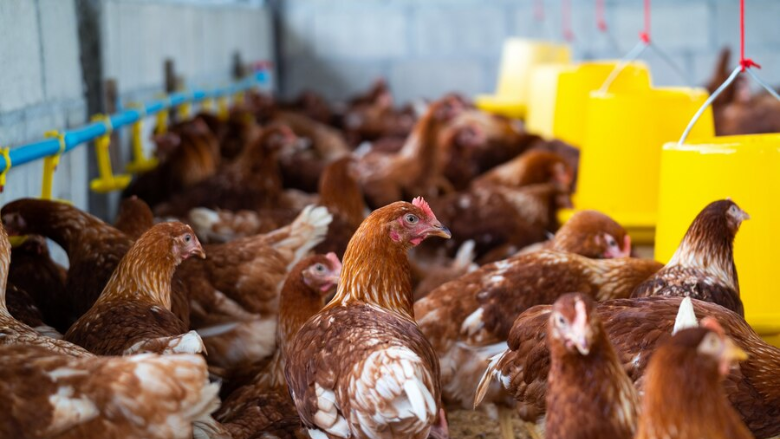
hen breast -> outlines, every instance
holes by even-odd
[[[397,437],[426,438],[438,412],[440,397],[438,364],[431,346],[418,329],[415,323],[369,305],[358,304],[326,310],[314,317],[300,330],[291,347],[285,374],[298,412],[313,437],[326,437],[388,438]]]

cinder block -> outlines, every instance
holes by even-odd
[[[285,88],[284,93],[287,98],[293,98],[306,89],[314,90],[324,94],[327,98],[335,100],[343,100],[367,89],[376,79],[387,74],[379,63],[354,63],[342,61],[335,63],[325,60],[320,60],[312,58],[295,58],[287,61],[286,65]]]
[[[396,63],[392,66],[390,77],[390,84],[399,102],[405,102],[420,98],[436,99],[449,92],[456,91],[467,96],[488,91],[486,84],[490,82],[485,79],[485,69],[482,63],[477,61],[446,61],[424,60],[410,60]]]
[[[409,18],[405,16],[402,10],[389,7],[377,7],[375,8],[363,8],[341,9],[333,12],[325,11],[315,16],[314,21],[314,42],[316,56],[324,58],[359,59],[378,59],[400,57],[407,54],[407,25]]]
[[[0,112],[16,110],[41,101],[44,95],[41,62],[41,45],[39,35],[39,27],[36,14],[36,4],[28,0],[5,0],[0,2],[0,69]]]
[[[39,4],[43,50],[44,73],[46,96],[47,100],[81,97],[83,93],[82,86],[82,71],[79,58],[79,44],[75,6],[73,0],[40,0]]]
[[[652,4],[651,36],[656,44],[666,50],[672,51],[709,50],[711,46],[710,35],[710,26],[713,19],[713,15],[707,2],[700,1],[696,2]],[[618,41],[625,42],[639,41],[639,32],[643,30],[644,13],[641,2],[632,2],[631,4],[623,3],[614,6],[614,27]]]
[[[503,9],[486,4],[474,3],[474,6],[438,7],[421,7],[413,12],[416,38],[412,41],[415,47],[415,56],[446,56],[453,55],[461,57],[468,56],[499,56],[503,39],[508,35],[507,22]]]

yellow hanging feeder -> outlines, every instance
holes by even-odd
[[[2,147],[0,150],[0,154],[3,158],[5,162],[5,166],[4,170],[0,174],[0,193],[3,192],[6,185],[6,178],[8,172],[12,166],[12,161],[10,155],[10,147]]]
[[[42,186],[40,199],[47,200],[52,200],[53,176],[59,164],[62,155],[66,149],[66,144],[64,134],[57,130],[52,130],[47,132],[43,135],[47,138],[56,138],[59,142],[59,151],[53,155],[45,157],[43,161],[42,180]],[[67,203],[70,203],[65,200],[55,200]]]
[[[154,131],[154,135],[161,135],[166,133],[168,129],[169,120],[170,106],[168,105],[156,114],[156,125]],[[168,99],[167,95],[158,95],[164,99]]]
[[[158,164],[158,159],[155,157],[146,157],[143,148],[143,121],[146,116],[144,105],[134,104],[130,106],[134,108],[139,112],[139,118],[131,127],[131,145],[133,157],[132,161],[126,165],[126,171],[133,173],[143,173],[155,168]]]
[[[775,202],[780,196],[780,133],[717,137],[688,141],[688,135],[696,125],[699,117],[726,87],[730,85],[742,71],[746,72],[772,95],[780,101],[780,96],[750,69],[756,64],[743,55],[740,63],[725,82],[713,94],[692,119],[679,141],[665,144],[662,152],[659,197],[659,215],[655,251],[656,260],[666,261],[670,259],[690,224],[701,209],[712,201],[730,197],[752,217],[741,226],[734,243],[734,258],[739,277],[740,295],[744,305],[746,320],[766,341],[780,348],[780,288],[774,277],[776,264],[771,256],[780,244],[780,232],[776,227],[780,220],[780,206]]]
[[[104,115],[97,115],[91,120],[104,122],[106,129],[106,133],[95,140],[95,147],[98,163],[99,177],[90,181],[90,189],[95,192],[100,193],[107,193],[123,189],[127,187],[131,180],[131,176],[126,174],[114,175],[113,172],[109,150],[111,139],[111,134],[113,129],[110,118]]]
[[[617,67],[620,62],[606,60],[573,64],[551,64],[538,66],[533,69],[526,122],[526,127],[528,131],[549,139],[556,138],[579,148],[584,144],[587,121],[588,100],[591,91],[598,90]],[[611,84],[610,91],[619,92],[637,90],[646,90],[650,88],[650,74],[646,64],[639,62],[627,63],[619,77]]]
[[[592,92],[589,99],[586,141],[580,157],[579,173],[574,205],[577,210],[592,209],[604,212],[624,226],[636,243],[649,244],[653,242],[657,210],[659,170],[662,145],[678,136],[692,116],[707,98],[706,90],[687,88],[652,88],[644,91],[616,92],[605,93]],[[695,139],[711,137],[714,133],[712,113],[708,111],[703,114],[702,121],[690,135]],[[564,210],[559,219],[564,222],[573,214],[573,210]]]
[[[217,114],[220,120],[225,121],[229,119],[229,104],[227,96],[220,96],[217,102],[218,107]]]
[[[479,95],[475,97],[475,103],[477,107],[485,111],[510,117],[520,119],[525,117],[529,103],[529,96],[531,80],[531,73],[536,65],[551,63],[570,63],[571,53],[569,46],[542,41],[537,41],[519,38],[509,38],[504,42],[497,86],[495,94],[489,95]]]

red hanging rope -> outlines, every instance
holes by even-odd
[[[605,9],[604,0],[596,0],[596,20],[598,29],[604,33],[607,29],[607,25],[605,17]]]
[[[761,68],[761,66],[756,63],[751,59],[745,57],[745,0],[740,0],[740,63],[743,72],[747,68],[752,67]]]
[[[644,0],[644,30],[640,34],[640,39],[644,42],[648,44],[651,42],[651,35],[650,31],[651,27],[651,5],[650,0]]]
[[[534,5],[534,18],[538,21],[543,21],[544,19],[544,7],[543,0],[536,0],[535,4]]]
[[[570,0],[562,0],[562,26],[563,36],[566,41],[570,42],[574,40],[574,34],[572,29],[571,20],[571,5]]]

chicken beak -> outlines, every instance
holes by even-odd
[[[740,209],[738,215],[740,221],[743,221],[748,220],[751,218],[749,214],[743,210]]]
[[[726,340],[726,346],[724,352],[724,357],[734,362],[738,362],[743,361],[748,359],[748,354],[733,341],[730,338]]]
[[[430,228],[424,230],[424,236],[435,236],[440,237],[446,239],[451,239],[452,235],[449,229],[441,224],[437,221],[438,222],[432,223]]]
[[[580,354],[584,356],[586,356],[589,354],[590,350],[589,344],[585,336],[584,335],[579,337],[578,337],[576,341],[575,342],[575,346]]]
[[[725,346],[719,362],[719,371],[723,377],[729,374],[731,367],[741,361],[748,359],[748,354],[728,337],[725,341]]]
[[[201,259],[206,259],[206,254],[202,247],[198,244],[190,253],[190,255],[195,256],[196,256]]]

